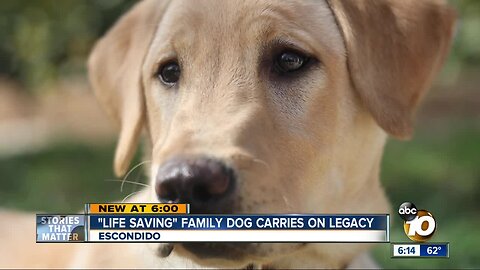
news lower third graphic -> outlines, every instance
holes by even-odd
[[[449,258],[449,243],[426,242],[432,239],[437,229],[437,222],[430,210],[418,209],[412,202],[406,202],[400,205],[398,213],[403,222],[405,237],[413,242],[390,243],[390,216],[388,214],[321,214],[190,215],[190,206],[188,204],[132,204],[132,203],[111,204],[86,204],[84,214],[37,214],[37,243],[78,243],[124,242],[124,243],[138,243],[139,242],[175,243],[175,242],[264,242],[264,243],[286,243],[286,242],[322,243],[323,242],[335,243],[390,243],[393,258]]]
[[[445,258],[449,258],[449,243],[424,243],[432,238],[437,228],[437,223],[432,213],[427,210],[419,210],[412,202],[403,202],[398,209],[398,214],[403,220],[403,228],[406,236],[415,243],[392,243],[391,245],[393,258],[403,258],[407,257],[420,258],[430,258],[434,257]]]
[[[270,242],[274,243],[289,242],[340,242],[389,243],[389,214],[375,215],[361,215],[357,214],[347,215],[294,214],[246,215],[197,215],[189,214],[189,204],[86,204],[84,214],[59,215],[47,214],[37,214],[37,243],[66,242],[166,242],[170,243],[179,242]]]

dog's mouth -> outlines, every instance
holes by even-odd
[[[205,243],[193,242],[191,243],[183,243],[179,245],[188,252],[192,254],[200,259],[219,259],[235,261],[242,260],[246,258],[249,254],[248,250],[252,250],[249,243]]]
[[[179,255],[193,260],[200,264],[208,265],[211,264],[216,265],[235,266],[237,269],[242,267],[249,269],[254,258],[258,257],[255,251],[254,244],[250,243],[212,243],[193,242],[189,243],[182,243],[161,245],[157,251],[157,255],[160,257],[168,257],[173,250]]]

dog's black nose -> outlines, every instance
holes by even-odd
[[[161,202],[189,203],[190,207],[191,213],[201,214],[230,213],[233,207],[233,192],[235,185],[235,178],[232,170],[221,162],[210,158],[202,157],[177,157],[164,163],[158,170],[156,178],[156,194]]]

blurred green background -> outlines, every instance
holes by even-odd
[[[108,29],[120,15],[136,1],[121,0],[46,0],[38,1],[16,0],[2,0],[0,7],[0,206],[31,211],[79,211],[85,202],[120,200],[141,187],[128,184],[120,192],[120,182],[108,181],[113,178],[111,167],[116,133],[107,120],[95,115],[84,118],[93,123],[85,132],[74,131],[74,127],[82,126],[81,117],[92,111],[86,104],[94,103],[85,78],[85,60],[94,41]],[[480,0],[450,1],[459,13],[459,24],[451,55],[419,113],[414,139],[408,142],[390,141],[386,148],[381,177],[394,209],[404,201],[414,202],[417,206],[431,211],[437,219],[438,228],[433,240],[451,242],[450,259],[390,259],[390,245],[378,245],[374,251],[375,258],[386,268],[480,268],[480,251],[477,246],[480,241],[480,61]],[[408,241],[402,230],[402,224],[398,216],[393,216],[391,241]],[[128,180],[144,182],[143,170],[137,169]],[[99,143],[91,138],[98,138],[97,129],[102,131],[103,140]],[[52,112],[51,107],[67,107]]]

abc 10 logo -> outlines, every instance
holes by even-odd
[[[413,203],[409,202],[405,202],[398,208],[398,213],[404,221],[404,231],[407,236],[412,240],[418,242],[424,242],[430,239],[433,235],[436,229],[436,222],[434,217],[429,211],[425,210],[417,210],[417,207]]]

